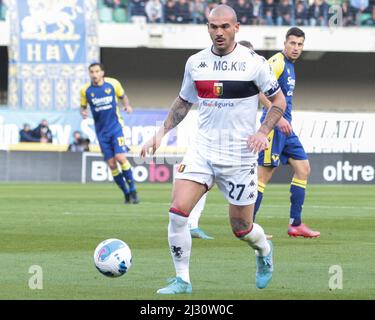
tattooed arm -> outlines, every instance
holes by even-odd
[[[151,150],[151,154],[154,154],[159,147],[161,143],[162,139],[167,133],[178,125],[185,117],[191,108],[192,104],[186,101],[179,97],[178,96],[172,104],[171,108],[167,117],[164,122],[163,126],[161,126],[154,136],[150,140],[146,142],[142,148],[140,153],[141,157],[145,157],[147,153]]]
[[[291,134],[293,130],[291,124],[283,117],[281,117],[276,126],[278,127],[281,132],[288,136],[289,135]],[[267,98],[261,91],[259,94],[259,98],[261,105],[265,107],[268,111],[272,106],[272,102],[269,100]]]
[[[249,137],[248,142],[248,146],[250,150],[254,152],[258,152],[263,150],[267,148],[269,143],[267,137],[270,132],[279,121],[282,117],[286,107],[286,103],[285,98],[281,90],[270,99],[272,103],[272,107],[268,111],[266,117],[258,131],[253,135]]]
[[[185,117],[191,108],[192,104],[186,101],[179,97],[177,97],[173,103],[168,115],[165,121],[163,126],[164,130],[164,135],[172,129],[176,127]]]

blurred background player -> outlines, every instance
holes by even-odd
[[[310,171],[310,165],[305,151],[298,137],[293,131],[291,124],[292,120],[292,103],[293,93],[295,86],[295,78],[294,63],[299,58],[302,53],[304,45],[305,35],[303,31],[297,27],[293,27],[288,30],[284,44],[284,50],[276,54],[268,60],[283,92],[286,98],[287,105],[287,109],[275,128],[271,132],[268,137],[270,142],[269,148],[259,153],[258,164],[258,194],[255,206],[254,219],[260,207],[262,201],[265,188],[279,164],[290,164],[294,173],[291,184],[290,191],[290,199],[291,203],[290,212],[290,221],[288,229],[288,235],[296,237],[300,236],[312,238],[320,236],[320,232],[311,230],[308,226],[302,223],[302,210],[305,198],[305,191]],[[264,101],[263,113],[260,121],[263,122],[268,111],[272,104],[268,101]]]
[[[201,216],[201,214],[205,206],[207,195],[207,193],[205,193],[198,202],[192,210],[189,217],[188,221],[188,225],[190,230],[191,237],[206,240],[210,240],[214,239],[214,238],[206,234],[204,230],[199,227],[199,220]]]
[[[112,78],[104,77],[104,66],[99,63],[94,63],[89,66],[89,75],[92,82],[81,87],[81,114],[83,118],[87,118],[88,114],[87,105],[89,105],[94,119],[96,133],[104,158],[111,170],[114,180],[123,192],[125,197],[125,203],[139,203],[130,163],[125,156],[127,149],[123,132],[123,121],[120,115],[119,109],[117,102],[121,102],[124,110],[128,113],[132,113],[132,108],[122,86],[116,79]],[[121,170],[118,169],[117,163],[120,164]]]

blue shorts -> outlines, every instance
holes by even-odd
[[[268,149],[259,153],[258,160],[258,165],[263,166],[273,167],[277,167],[280,165],[280,161],[284,165],[288,163],[288,159],[291,158],[295,160],[307,160],[308,158],[306,153],[297,135],[293,131],[291,135],[287,136],[281,132],[278,128],[274,128],[269,135],[270,145]]]
[[[103,135],[99,135],[97,136],[101,150],[104,156],[104,160],[108,160],[112,158],[117,154],[126,153],[129,149],[125,144],[125,138],[122,129],[116,131],[112,133],[108,133]]]

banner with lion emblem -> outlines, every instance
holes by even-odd
[[[9,92],[8,103],[12,109],[37,110],[65,110],[79,108],[80,103],[79,96],[79,90],[83,83],[88,82],[87,68],[90,63],[99,61],[98,28],[97,0],[8,0],[10,25],[9,68]]]

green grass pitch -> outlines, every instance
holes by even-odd
[[[253,252],[247,246],[233,236],[229,226],[226,202],[217,189],[211,190],[200,224],[215,240],[211,241],[193,240],[192,256],[190,269],[193,288],[193,295],[161,296],[155,295],[155,290],[165,285],[165,279],[175,274],[167,243],[167,227],[171,185],[152,184],[138,184],[141,205],[123,205],[121,194],[114,184],[87,185],[73,184],[0,184],[0,227],[1,239],[0,262],[0,299],[223,299],[375,299],[375,186],[309,185],[304,210],[304,221],[312,227],[321,231],[321,239],[289,238],[286,232],[289,216],[289,186],[269,184],[258,220],[267,233],[273,234],[275,269],[273,278],[268,288],[261,290],[255,288],[255,261]],[[114,279],[103,276],[94,268],[92,255],[97,243],[108,238],[119,238],[128,243],[133,253],[133,265],[128,274]],[[43,290],[33,290],[29,289],[29,279],[34,275],[28,271],[32,265],[41,266],[43,274]],[[330,277],[337,275],[328,272],[332,266],[339,266],[342,270],[342,289],[329,290]]]

